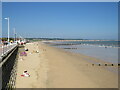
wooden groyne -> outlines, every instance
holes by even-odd
[[[58,44],[52,44],[57,46],[62,45],[80,45],[82,43],[62,43]]]
[[[81,45],[81,43],[59,43],[47,42],[43,42],[46,44],[53,45],[51,46],[55,46],[68,45]]]
[[[62,48],[65,49],[78,49],[76,48]]]

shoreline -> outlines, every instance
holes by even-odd
[[[60,46],[62,45],[58,46],[55,46],[50,44],[50,46],[55,47],[62,49],[64,49],[66,51],[78,54],[87,56],[92,57],[98,59],[97,63],[98,62],[104,62],[105,64],[109,63],[107,64],[112,64],[116,66],[118,63],[119,65],[118,58],[118,48],[109,48],[99,47],[91,45],[74,45],[66,46],[68,45]]]
[[[71,51],[68,50],[75,50],[73,49],[77,50],[75,49],[79,50],[77,49],[81,50],[83,48],[79,48],[75,47],[77,48],[73,47],[68,47],[62,48],[51,46],[48,44],[46,44],[50,47],[54,47],[53,48],[61,50],[63,52],[69,53],[69,54],[83,57],[89,58],[91,60],[85,60],[90,63],[94,62],[92,63],[96,65],[96,66],[100,64],[104,66],[106,65],[104,64],[108,64],[108,66],[113,64],[113,66],[118,66],[118,64],[116,63],[107,62],[107,61],[101,59],[88,55],[87,55],[83,53]]]
[[[24,58],[26,60],[22,61],[18,61],[18,70],[16,82],[16,87],[19,88],[42,88],[117,88],[118,86],[118,74],[116,74],[105,69],[104,66],[92,66],[89,61],[88,63],[85,59],[93,59],[92,57],[88,57],[83,55],[80,55],[68,52],[61,49],[55,48],[42,43],[43,42],[35,42],[37,43],[28,44],[25,46],[29,49],[28,53],[35,49],[39,50],[39,53],[31,54]],[[20,77],[20,75],[26,66],[26,64],[27,64],[27,69],[29,73],[30,71],[31,77]],[[31,60],[34,59],[35,59],[35,61]],[[25,79],[27,82],[24,82]],[[37,48],[34,47],[38,46],[37,47]],[[28,81],[30,83],[27,83]],[[27,63],[29,63],[28,65]],[[23,82],[25,83],[22,83]]]

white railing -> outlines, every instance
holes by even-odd
[[[0,45],[0,57],[6,54],[18,45],[15,43],[11,43],[13,44],[4,45]]]

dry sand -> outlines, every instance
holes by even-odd
[[[25,47],[29,49],[28,54],[28,56],[22,58],[25,60],[21,61],[21,57],[19,57],[18,62],[17,74],[16,83],[16,88],[117,88],[118,86],[118,74],[112,72],[106,69],[105,66],[92,66],[92,63],[91,63],[87,61],[88,59],[90,60],[94,59],[96,61],[97,59],[90,57],[78,54],[76,54],[64,51],[64,50],[52,47],[49,46],[42,43],[41,43],[35,42],[37,43],[31,43],[26,45]],[[19,76],[24,72],[22,71],[26,70],[29,72],[31,76],[29,77],[23,77]],[[39,53],[37,53],[33,52],[33,50],[39,50]],[[34,53],[30,54],[32,52]],[[113,68],[115,68],[114,65]],[[109,67],[108,65],[107,67]]]

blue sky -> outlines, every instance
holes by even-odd
[[[3,6],[3,16],[1,17],[10,17],[10,35],[12,38],[13,34],[13,28],[16,28],[16,32],[20,35],[24,37],[37,37],[60,38],[73,38],[92,39],[117,39],[118,31],[118,3],[116,2],[90,2],[80,2],[76,3],[72,2],[56,2],[58,3],[52,2],[20,2],[12,2],[6,3],[4,1]],[[5,20],[3,20],[3,36],[7,36],[7,21]]]

